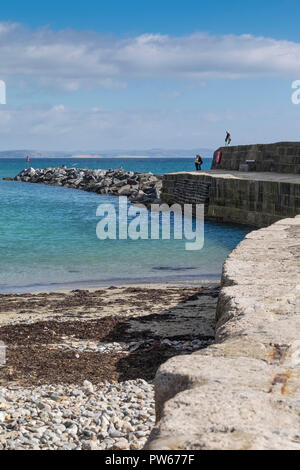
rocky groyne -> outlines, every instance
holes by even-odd
[[[300,243],[300,215],[292,219],[281,220],[270,226],[250,233],[229,256],[223,267],[222,286],[217,307],[216,343],[190,356],[173,357],[159,368],[155,381],[156,423],[146,447],[151,450],[158,449],[224,450],[233,449],[300,449],[300,274],[299,265]]]
[[[6,180],[11,180],[32,183],[36,183],[57,186],[64,186],[70,188],[79,189],[100,194],[108,194],[118,196],[127,196],[131,202],[148,205],[152,203],[160,203],[160,194],[162,183],[162,176],[149,173],[141,173],[119,169],[111,169],[107,170],[99,169],[95,170],[85,169],[67,168],[63,166],[59,168],[53,168],[37,169],[31,168],[23,170],[14,178],[3,178]]]

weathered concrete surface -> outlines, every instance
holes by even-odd
[[[159,368],[156,377],[156,401],[157,423],[145,448],[152,449],[300,449],[300,216],[293,219],[282,220],[267,228],[250,233],[230,255],[224,265],[221,292],[217,308],[216,344],[202,351],[188,356],[174,357]]]
[[[247,161],[252,161],[249,165],[250,171],[285,173],[289,173],[300,174],[300,142],[278,142],[280,143],[231,146],[222,147],[215,151],[213,158],[212,169],[231,170],[242,170]],[[222,157],[219,163],[217,158],[220,151],[222,152]]]
[[[183,172],[164,175],[161,194],[161,199],[166,203],[193,204],[205,204],[205,214],[208,219],[224,222],[230,222],[244,224],[257,227],[265,227],[283,218],[290,217],[300,214],[300,176],[267,172],[251,172],[247,173],[235,171],[217,170],[196,172]]]

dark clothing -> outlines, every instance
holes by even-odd
[[[195,161],[195,163],[196,171],[201,170],[201,166],[203,162],[203,161],[200,155],[197,155]]]
[[[230,133],[227,132],[226,134],[225,143],[228,143],[228,145],[231,141],[231,137]]]

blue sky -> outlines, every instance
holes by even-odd
[[[212,2],[168,0],[139,1],[135,0],[70,2],[54,0],[43,4],[39,1],[15,1],[1,5],[0,28],[0,79],[5,80],[7,87],[7,105],[0,105],[0,149],[24,148],[71,149],[147,148],[152,147],[178,148],[217,147],[223,143],[225,129],[230,128],[235,144],[291,140],[300,140],[300,107],[291,103],[292,82],[300,78],[300,54],[299,3],[294,1],[251,2],[243,1]]]
[[[73,28],[79,30],[93,30],[103,33],[129,36],[141,34],[145,32],[184,35],[201,30],[215,34],[239,34],[248,33],[285,39],[300,40],[299,23],[299,2],[294,0],[250,1],[233,0],[229,1],[173,0],[113,0],[109,1],[95,0],[79,1],[53,0],[49,2],[43,2],[39,0],[13,1],[1,5],[1,21],[16,21],[34,27],[48,25],[52,28],[58,30],[66,28]]]

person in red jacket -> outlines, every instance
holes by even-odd
[[[29,168],[29,164],[30,160],[28,156],[26,157],[27,169]]]

